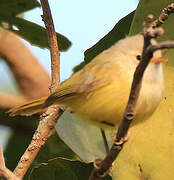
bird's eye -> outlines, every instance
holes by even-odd
[[[140,61],[142,59],[141,55],[138,55],[137,54],[136,59]]]

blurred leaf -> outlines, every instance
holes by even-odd
[[[44,162],[46,162],[50,160],[48,159],[53,159],[59,157],[65,158],[66,159],[70,159],[76,161],[74,160],[79,160],[79,158],[65,143],[61,140],[57,134],[58,133],[54,133],[47,141],[45,145],[41,148],[37,156],[32,164],[32,165],[25,176],[24,180],[28,180],[30,176],[33,172],[32,173],[33,169],[36,169],[37,171],[38,165],[40,168],[40,165]],[[49,175],[50,174],[49,178],[50,177],[52,177],[51,174],[55,169],[50,165],[49,165],[45,168],[48,170],[47,172],[43,171],[41,177],[45,174],[45,173]],[[35,176],[33,178],[33,175],[31,179],[33,179]],[[59,171],[59,170],[60,169],[56,170]],[[41,171],[37,172],[40,173],[40,172]],[[47,177],[46,175],[45,177]],[[39,178],[41,179],[43,178]],[[42,169],[41,170],[42,172]]]
[[[129,35],[133,35],[138,33],[141,32],[142,28],[142,24],[146,19],[149,14],[153,14],[155,20],[156,19],[157,19],[162,12],[163,8],[168,6],[171,2],[171,0],[155,0],[143,1],[141,0],[136,11],[135,15],[133,19],[133,22],[130,29]],[[169,39],[170,37],[170,40],[174,39],[173,33],[171,33],[170,29],[174,29],[173,21],[174,17],[174,14],[172,14],[168,17],[170,18],[161,26],[164,27],[165,33],[161,38],[161,40]]]
[[[133,22],[130,29],[129,35],[133,35],[139,33],[142,29],[142,24],[146,19],[149,14],[153,14],[154,18],[154,20],[157,19],[162,12],[163,8],[168,6],[171,2],[170,0],[161,0],[159,1],[155,0],[151,0],[149,1],[140,1],[140,2],[136,11],[135,15],[133,19]],[[158,38],[158,41],[170,40],[174,40],[173,29],[174,31],[174,23],[173,25],[174,14],[171,14],[168,19],[162,26],[165,31],[164,35]]]
[[[25,133],[22,129],[21,131],[16,129],[17,130],[12,131],[11,135],[9,139],[5,149],[4,154],[6,165],[9,169],[14,170],[14,169],[17,165],[17,164],[20,159],[22,155],[25,151],[31,140],[32,136],[32,130],[31,132],[27,131]]]
[[[91,171],[92,171],[92,167],[91,165],[88,169],[87,166],[89,166],[85,164],[78,161],[73,161],[63,158],[56,158],[54,159],[50,159],[48,162],[39,164],[39,165],[32,169],[30,176],[30,179],[33,180],[40,180],[38,179],[47,180],[52,180],[56,179],[65,180],[73,180],[82,179],[87,180]],[[78,169],[78,173],[76,172]]]
[[[60,138],[58,137],[56,133],[51,136],[47,142],[41,149],[35,160],[27,173],[24,178],[24,180],[29,180],[27,179],[33,180],[37,179],[38,180],[58,180],[56,179],[65,180],[70,180],[68,179],[75,180],[87,180],[93,168],[93,164],[87,164],[80,161],[79,160],[79,159],[72,151],[68,146],[64,144]],[[112,180],[109,176],[104,179],[106,180]]]
[[[79,161],[72,161],[72,160],[59,157],[53,159],[49,159],[46,163],[43,163],[39,164],[33,168],[29,177],[30,180],[58,180],[56,179],[65,180],[88,180],[90,174],[93,168],[93,165],[91,164],[86,164]],[[111,177],[108,176],[103,179],[105,180],[111,180]]]
[[[128,34],[130,25],[131,25],[132,20],[134,16],[134,12],[132,12],[126,16],[119,21],[110,32],[106,35],[96,44],[89,49],[85,51],[85,62],[89,62],[95,57],[99,54],[106,49],[107,49],[113,45],[119,40],[123,38]]]
[[[24,133],[28,134],[26,133],[30,132],[33,133],[39,121],[38,122],[39,117],[38,115],[34,115],[30,117],[19,116],[11,117],[10,117],[8,112],[7,114],[7,110],[4,110],[0,109],[0,125],[2,125],[10,127],[12,130],[17,131]]]
[[[3,15],[11,16],[15,16],[28,10],[30,10],[36,7],[40,7],[40,3],[36,0],[29,0],[31,1],[25,0],[1,0],[0,3],[0,16]]]
[[[36,128],[39,121],[37,120],[39,117],[40,116],[36,115],[29,117],[18,116],[14,117],[10,117],[8,113],[6,113],[6,110],[0,110],[0,125],[2,125],[10,127],[11,131],[12,131],[4,150],[5,159],[7,167],[12,170],[15,168],[20,158],[26,149],[30,142],[33,134]]]
[[[49,47],[48,43],[47,34],[45,28],[42,27],[34,23],[28,21],[21,18],[8,16],[0,16],[0,23],[5,22],[6,22],[9,24],[10,30],[21,36],[32,44],[35,45],[36,45],[42,48],[47,48]],[[60,51],[64,51],[68,49],[71,45],[71,43],[67,38],[62,35],[57,33],[59,48]]]
[[[67,158],[73,160],[79,160],[79,157],[64,143],[59,137],[57,133],[54,133],[48,140],[44,146],[39,153],[36,159],[37,162],[43,162],[43,161],[57,157],[62,157]],[[43,155],[44,159],[40,158],[41,157],[42,157]],[[44,152],[46,151],[47,153]],[[46,156],[46,160],[45,158]]]
[[[120,20],[109,33],[102,38],[99,42],[87,50],[85,51],[84,56],[85,56],[84,61],[73,69],[74,71],[75,72],[76,72],[82,68],[87,64],[95,57],[99,54],[106,49],[107,49],[117,42],[119,40],[123,38],[128,34],[132,20],[134,16],[134,12],[132,12]]]
[[[17,15],[28,10],[32,9],[36,7],[40,7],[40,4],[35,0],[29,0],[31,1],[25,0],[1,0],[0,3],[0,26],[4,27],[2,23],[7,23],[9,27],[9,29],[22,37],[33,45],[40,46],[38,47],[45,48],[49,48],[46,30],[42,27],[36,24],[20,18],[15,16]],[[68,49],[71,45],[71,42],[64,36],[58,33],[57,33],[59,48],[60,51],[64,51]]]

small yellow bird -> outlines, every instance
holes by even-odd
[[[59,104],[71,108],[74,113],[82,119],[103,129],[115,129],[122,120],[123,113],[127,103],[129,95],[134,72],[140,60],[143,47],[143,36],[139,34],[134,36],[125,38],[117,43],[94,58],[91,62],[78,72],[74,74],[68,79],[62,83],[60,85],[50,96],[35,100],[9,110],[10,116],[21,115],[31,115],[39,112],[43,109],[53,104]],[[162,97],[163,91],[163,71],[161,62],[166,62],[166,58],[162,58],[161,51],[156,51],[153,55],[153,57],[144,74],[141,89],[136,108],[136,115],[134,123],[141,122],[149,117],[156,109]],[[153,39],[153,44],[157,43]]]

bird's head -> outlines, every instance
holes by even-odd
[[[124,39],[119,41],[116,45],[117,50],[121,53],[131,58],[126,60],[130,61],[129,60],[133,62],[137,65],[142,59],[142,54],[144,42],[144,39],[142,35],[140,34],[137,35],[128,37],[127,37]],[[163,62],[167,62],[168,61],[167,58],[163,57],[160,50],[154,52],[152,57],[150,61],[150,64],[155,64],[157,65]],[[157,43],[153,38],[151,41],[152,44],[157,44]]]
[[[122,69],[124,69],[124,71],[126,71],[131,74],[135,71],[135,69],[139,63],[142,59],[142,54],[144,43],[144,39],[142,35],[140,34],[137,35],[124,38],[126,39],[121,40],[114,45],[112,51],[117,57],[115,58],[116,61],[119,60],[119,63]],[[149,64],[145,71],[143,78],[145,80],[150,81],[157,82],[158,80],[162,82],[163,76],[162,66],[162,62],[167,62],[167,59],[163,57],[161,52],[162,51],[158,50],[154,52]],[[157,43],[153,38],[151,41],[152,44],[157,44]],[[118,57],[122,57],[120,58],[116,58]],[[115,48],[115,53],[114,51]]]

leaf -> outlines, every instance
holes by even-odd
[[[133,35],[138,33],[141,32],[142,28],[142,24],[146,19],[149,14],[153,14],[155,20],[156,19],[157,19],[161,13],[164,7],[166,7],[172,2],[169,0],[162,0],[156,1],[158,0],[143,1],[141,0],[139,4],[134,17],[133,20],[130,30],[129,35]],[[167,35],[170,30],[168,29],[173,28],[174,28],[173,22],[174,14],[172,14],[168,17],[170,18],[161,26],[165,28],[166,33],[161,37],[163,40],[166,39],[166,35]],[[172,39],[173,39],[173,35],[169,35]],[[171,33],[169,33],[169,34],[173,34]]]
[[[10,28],[10,30],[21,36],[32,44],[35,45],[36,45],[42,48],[47,48],[49,47],[48,43],[47,34],[45,28],[42,27],[34,23],[28,21],[21,18],[8,16],[0,16],[0,23],[5,22],[6,22],[9,24]],[[66,37],[62,35],[57,33],[59,47],[60,51],[64,51],[68,49],[70,47],[71,43]],[[13,27],[15,26],[17,29],[17,30]]]
[[[85,179],[83,180],[88,179],[89,175],[93,168],[93,164],[87,164],[83,162],[81,162],[78,156],[58,137],[57,133],[54,133],[48,140],[44,146],[41,149],[35,160],[24,179],[28,179],[35,180],[35,179],[40,180],[38,179],[45,180],[51,180],[58,179],[63,180],[70,179],[75,180],[80,179],[78,180]],[[110,176],[105,179],[110,180]]]
[[[82,68],[87,64],[95,57],[99,54],[106,49],[107,49],[117,42],[119,40],[123,38],[128,34],[132,19],[133,19],[134,13],[135,12],[132,12],[120,20],[109,33],[102,38],[99,42],[87,50],[85,51],[84,56],[85,56],[84,61],[73,69],[74,71],[75,72],[76,72]]]
[[[85,178],[89,176],[90,171],[92,171],[92,165],[87,172],[86,169],[86,168],[83,166],[86,164],[76,161],[72,162],[71,160],[60,158],[56,158],[51,160],[47,161],[49,162],[39,164],[32,169],[30,176],[29,176],[31,180],[39,179],[46,180],[52,180],[56,179],[69,180],[69,179],[74,180],[80,179],[78,176],[79,176],[82,174],[84,178],[82,178],[81,179],[88,179],[89,178]],[[80,172],[76,174],[73,170],[72,168],[78,169],[78,172]],[[82,173],[82,169],[83,171]]]
[[[10,137],[8,140],[4,153],[6,165],[9,169],[14,170],[15,166],[16,167],[19,160],[26,148],[30,142],[32,137],[32,133],[25,131],[25,134],[22,130],[20,131],[19,125],[18,127],[18,131],[17,129],[11,132]],[[32,130],[31,132],[33,132]]]
[[[49,159],[46,163],[41,163],[36,166],[33,168],[29,177],[30,180],[54,180],[58,179],[63,180],[88,180],[90,174],[93,168],[93,165],[91,164],[86,164],[79,161],[72,161],[72,160],[59,157],[53,159]],[[111,180],[111,177],[108,176],[103,179],[105,180]]]
[[[49,47],[46,30],[42,27],[36,24],[23,19],[15,16],[21,13],[34,8],[36,7],[40,7],[40,4],[35,0],[29,0],[31,1],[25,0],[1,0],[0,3],[1,10],[0,13],[0,26],[4,27],[3,26],[4,22],[8,24],[10,30],[19,35],[32,44],[38,46],[42,48],[49,48]],[[58,33],[57,33],[59,49],[60,51],[64,51],[68,49],[71,45],[71,42],[64,36]]]
[[[38,154],[38,155],[35,160],[35,162],[36,164],[41,163],[50,159],[52,159],[58,157],[62,157],[68,159],[75,160],[79,160],[80,158],[65,144],[60,138],[57,134],[58,133],[54,133],[47,141],[45,145],[41,148],[41,150]]]
[[[71,159],[71,161],[75,161],[79,160],[79,157],[63,142],[55,132],[47,141],[45,145],[41,148],[38,154],[27,173],[24,178],[24,180],[28,180],[29,178],[34,179],[35,176],[30,177],[33,172],[33,169],[36,169],[37,172],[40,173],[40,168],[38,172],[37,170],[39,166],[40,167],[43,163],[43,165],[47,164],[49,165],[46,168],[47,171],[46,172],[41,169],[42,173],[41,172],[40,177],[46,176],[45,177],[46,179],[47,175],[50,177],[52,177],[51,173],[55,170],[52,166],[48,164],[48,163],[49,159],[55,159],[58,157],[61,159]],[[63,169],[60,166],[59,169],[56,170],[61,172],[62,175],[63,174],[65,173],[60,171]],[[41,179],[43,178],[39,178]]]
[[[6,126],[8,126],[11,130],[10,136],[4,150],[5,160],[7,167],[12,170],[16,167],[17,163],[29,144],[32,138],[32,136],[37,126],[39,121],[35,121],[40,117],[38,115],[34,115],[30,117],[21,117],[23,116],[10,117],[6,110],[2,110],[1,108],[0,113],[0,119],[1,125]]]
[[[40,7],[40,3],[36,0],[29,0],[31,1],[25,0],[1,0],[0,3],[0,15],[15,16],[28,10],[30,10],[36,7]]]

